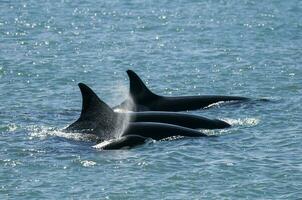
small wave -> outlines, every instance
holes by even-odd
[[[206,109],[213,107],[218,107],[222,104],[228,103],[224,101],[220,101],[209,105],[204,108],[205,109]]]
[[[214,130],[212,129],[213,130],[208,129],[204,129],[203,131],[202,129],[202,132],[209,136],[216,136],[228,134],[230,131],[230,129],[221,129],[217,130],[219,129]]]
[[[17,124],[13,123],[9,124],[3,126],[0,126],[0,131],[13,132],[14,132],[20,128]]]
[[[165,138],[159,141],[168,141],[177,140],[185,138],[184,136],[170,136],[172,137]]]
[[[4,166],[15,167],[18,165],[21,165],[22,163],[20,161],[8,159],[3,159],[5,160],[0,160],[0,165],[2,162]]]
[[[104,147],[112,142],[118,140],[116,139],[109,139],[111,140],[106,140],[100,143],[93,146],[93,148],[100,149],[101,151]],[[145,142],[145,144],[155,143],[156,141],[150,138],[148,138]],[[127,147],[123,148],[125,149],[129,148]],[[171,140],[173,139],[172,137]]]
[[[30,139],[38,138],[41,139],[46,139],[47,137],[54,136],[59,137],[76,140],[79,141],[93,141],[97,140],[97,137],[95,135],[89,134],[78,133],[68,132],[64,132],[64,131],[48,127],[44,127],[32,126],[27,128],[29,129],[28,130],[30,135]]]
[[[9,132],[13,132],[17,130],[18,128],[18,126],[17,125],[13,123],[14,124],[9,124],[8,126],[8,130]]]
[[[255,126],[259,124],[260,120],[261,119],[255,118],[248,118],[240,119],[236,119],[224,118],[226,119],[221,119],[223,120],[232,125],[232,126],[236,125],[245,126]]]
[[[96,162],[87,160],[84,160],[80,161],[81,165],[85,167],[90,167],[96,165]]]
[[[225,121],[233,126],[248,126],[246,127],[257,126],[255,125],[259,124],[260,120],[256,118],[252,118],[236,119],[224,118],[220,120],[222,120]],[[202,132],[210,136],[215,135],[213,136],[225,135],[231,133],[233,129],[231,128],[227,128],[229,129],[217,129],[213,130],[207,129],[202,129]]]
[[[93,148],[100,149],[102,149],[107,145],[109,144],[114,140],[116,139],[110,139],[112,140],[107,140],[93,146]]]
[[[225,105],[231,105],[236,104],[241,102],[242,101],[233,100],[231,101],[220,101],[209,105],[204,108],[205,109],[211,108],[213,107],[217,107],[219,108],[222,104]],[[251,99],[251,101],[248,101],[248,104],[252,104],[260,102],[270,102],[278,100],[270,97],[262,97],[258,99]]]

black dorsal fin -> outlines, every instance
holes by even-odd
[[[80,118],[84,118],[85,119],[93,117],[105,116],[109,117],[115,114],[114,113],[114,112],[106,103],[99,99],[99,98],[91,88],[90,88],[86,85],[82,83],[79,83],[78,85],[81,91],[82,97],[82,109]]]
[[[131,70],[127,70],[127,72],[130,82],[130,94],[134,101],[147,100],[151,100],[155,98],[159,97],[159,96],[155,94],[147,88],[147,87],[137,74],[133,71]]]
[[[79,83],[78,85],[80,89],[82,96],[82,109],[81,114],[79,119],[68,127],[65,129],[68,131],[75,131],[89,133],[95,133],[100,131],[108,130],[115,126],[116,115],[112,109],[95,94],[93,90],[83,83]]]

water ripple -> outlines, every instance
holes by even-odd
[[[84,1],[1,1],[0,36],[0,152],[0,199],[298,199],[301,195],[302,172],[301,159],[302,126],[301,107],[302,76],[301,59],[302,30],[301,19],[302,1],[249,1],[190,1],[183,2],[167,1]],[[151,142],[136,148],[113,151],[102,151],[93,147],[95,139],[88,135],[62,132],[63,128],[78,118],[81,110],[81,96],[76,83],[83,82],[93,87],[102,100],[113,106],[123,101],[128,94],[129,81],[125,72],[128,68],[135,70],[155,93],[166,95],[238,95],[252,98],[249,102],[226,102],[212,105],[208,108],[189,112],[202,116],[225,120],[233,126],[223,130],[201,130],[219,137],[211,138],[185,138]]]

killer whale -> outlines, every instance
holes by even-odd
[[[144,143],[149,139],[144,137],[136,135],[129,135],[127,136],[123,136],[119,138],[110,140],[106,143],[101,143],[95,146],[97,147],[97,148],[105,150],[115,150],[124,148],[128,148],[144,144]]]
[[[92,134],[96,135],[98,137],[98,141],[113,140],[112,142],[102,148],[107,149],[113,149],[125,147],[125,146],[130,147],[143,144],[146,139],[150,138],[154,140],[159,140],[173,136],[196,137],[207,137],[208,135],[196,130],[176,125],[171,124],[148,122],[131,122],[125,127],[122,126],[125,118],[119,114],[114,112],[105,102],[101,101],[95,93],[86,85],[82,83],[78,83],[83,99],[82,104],[82,108],[80,116],[76,121],[63,130],[66,132],[78,132]]]
[[[237,96],[225,96],[211,95],[189,96],[169,97],[165,96],[161,96],[154,93],[149,89],[147,87],[141,79],[135,72],[131,70],[127,70],[128,77],[130,82],[129,97],[119,105],[113,108],[118,109],[122,109],[136,111],[181,111],[194,110],[204,108],[214,103],[225,101],[240,101],[249,100],[249,98]]]
[[[211,119],[204,117],[196,115],[185,113],[165,112],[161,111],[146,111],[144,112],[136,112],[126,113],[131,117],[129,117],[131,122],[155,122],[172,124],[181,126],[189,128],[200,129],[218,129],[227,128],[231,126],[230,124],[222,120],[216,119]]]
[[[123,113],[113,112],[111,108],[105,105],[99,101],[97,95],[87,86],[83,84],[79,84],[82,93],[83,99],[82,114],[80,118],[81,125],[83,128],[83,121],[88,121],[84,125],[90,128],[92,127],[92,124],[87,124],[99,119],[100,122],[105,119],[113,121],[116,121],[116,119],[129,119],[130,122],[152,122],[165,123],[182,126],[184,127],[198,129],[218,129],[227,128],[232,126],[226,122],[222,120],[216,119],[209,119],[201,116],[184,113],[166,112],[160,112],[156,111],[148,112],[137,112]],[[88,104],[95,104],[95,110],[87,111],[92,108]],[[106,112],[99,114],[103,108]],[[105,114],[103,113],[107,113],[106,116],[101,116]],[[87,113],[91,113],[87,117]],[[95,102],[89,102],[93,100]],[[91,97],[92,98],[86,98]]]

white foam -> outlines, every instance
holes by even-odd
[[[113,140],[107,140],[102,142],[98,144],[93,146],[93,148],[99,149],[103,149],[106,145],[111,144],[109,143],[115,139],[111,139]]]
[[[182,139],[185,137],[183,136],[170,136],[172,137],[165,138],[160,141],[170,141],[175,140]]]
[[[13,124],[9,124],[8,127],[8,132],[13,132],[17,130],[18,126],[16,124],[12,123]]]
[[[32,126],[27,128],[29,130],[30,134],[30,139],[38,138],[43,139],[45,139],[50,136],[54,136],[81,141],[92,141],[97,139],[98,138],[94,135],[90,134],[74,133],[70,132],[65,132],[61,130],[53,129],[55,128],[45,127]]]
[[[0,162],[4,162],[5,167],[6,166],[15,167],[18,165],[21,165],[22,163],[20,161],[8,159],[3,159],[5,160],[0,160]]]
[[[204,129],[201,131],[209,136],[215,136],[227,134],[229,131],[230,133],[230,129],[217,129],[215,130],[211,129],[213,130],[208,129]]]
[[[233,100],[229,101],[220,101],[209,105],[205,107],[205,109],[213,107],[221,107],[219,106],[223,104],[226,105],[233,105],[231,104],[235,103],[239,101]]]
[[[224,101],[220,101],[209,105],[205,107],[205,109],[213,107],[218,107],[222,104],[227,103]]]
[[[256,118],[248,118],[240,119],[236,119],[224,118],[226,119],[221,119],[232,125],[233,127],[233,125],[248,126],[256,126],[258,123],[259,125],[260,119]]]
[[[80,161],[81,165],[85,167],[90,167],[96,165],[96,162],[87,160],[82,160],[84,161]]]
[[[256,126],[261,121],[257,118],[252,118],[236,119],[224,118],[220,120],[222,120],[225,121],[233,126],[248,126],[246,127]],[[232,133],[232,128],[228,128],[226,129],[217,129],[213,130],[207,129],[202,129],[202,132],[208,135],[217,135],[215,136],[229,134],[231,131]]]

